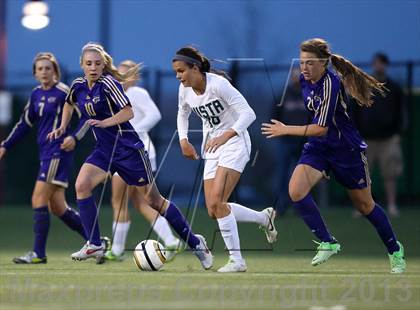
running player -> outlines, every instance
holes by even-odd
[[[228,80],[220,75],[211,73],[210,62],[201,52],[192,47],[184,47],[177,51],[172,63],[177,79],[181,82],[179,88],[179,102],[177,123],[181,149],[184,156],[190,159],[197,160],[199,157],[194,147],[188,140],[188,119],[192,110],[203,120],[203,133],[202,156],[205,161],[203,177],[206,204],[210,218],[217,219],[222,236],[230,255],[228,263],[217,271],[222,272],[245,272],[247,267],[241,253],[237,222],[254,222],[264,227],[268,241],[272,243],[276,240],[277,232],[274,226],[274,221],[276,213],[273,208],[267,208],[260,212],[250,209],[238,204],[227,202],[250,158],[251,142],[247,129],[256,117],[254,112],[240,92],[233,87]]]
[[[61,126],[49,134],[48,139],[58,139],[65,131],[76,106],[80,108],[83,115],[87,120],[76,134],[76,138],[80,139],[91,125],[97,142],[93,151],[82,166],[76,181],[77,200],[83,225],[90,240],[78,251],[71,255],[73,260],[85,260],[91,257],[101,258],[104,254],[104,249],[99,239],[98,213],[95,201],[92,193],[95,187],[106,180],[108,173],[118,172],[119,176],[129,185],[136,185],[136,191],[145,198],[148,204],[166,218],[172,227],[189,246],[200,261],[204,269],[212,268],[213,257],[207,247],[203,236],[193,234],[187,221],[174,203],[163,198],[159,192],[154,181],[149,159],[142,142],[128,120],[134,116],[129,100],[124,91],[120,82],[125,82],[138,79],[139,73],[139,66],[133,67],[124,74],[119,73],[113,64],[113,59],[99,44],[89,43],[83,47],[80,60],[85,76],[74,80],[64,106]]]
[[[24,109],[22,116],[9,135],[1,144],[0,151],[0,159],[18,142],[25,136],[36,123],[38,127],[37,138],[39,149],[40,168],[32,196],[34,242],[33,250],[22,256],[14,258],[13,261],[18,264],[30,264],[47,263],[46,245],[50,224],[50,212],[54,214],[70,228],[74,230],[87,240],[79,214],[67,205],[65,198],[65,189],[68,185],[68,178],[73,160],[74,139],[65,131],[60,139],[51,142],[47,141],[47,134],[60,126],[62,112],[66,96],[69,90],[68,86],[60,82],[60,67],[53,53],[38,53],[33,62],[33,75],[39,81],[40,85],[34,88]]]
[[[112,206],[114,212],[112,250],[105,252],[105,258],[109,260],[118,261],[123,259],[126,239],[130,225],[130,219],[128,211],[128,204],[127,195],[133,204],[152,226],[155,232],[164,242],[167,260],[171,260],[175,254],[180,245],[180,241],[173,234],[166,219],[147,204],[144,198],[136,194],[135,187],[129,187],[119,175],[115,173],[112,178]],[[137,80],[134,80],[123,83],[125,92],[131,103],[134,115],[134,117],[129,121],[141,139],[149,156],[152,172],[155,173],[157,169],[155,148],[149,136],[148,131],[154,127],[161,118],[161,114],[146,89],[136,86]],[[137,65],[134,61],[126,60],[119,65],[118,71],[123,74]]]
[[[303,96],[307,109],[312,113],[313,119],[311,124],[304,126],[294,126],[286,125],[277,120],[262,124],[262,133],[269,138],[288,135],[297,136],[309,136],[308,141],[305,145],[300,159],[294,171],[289,184],[289,194],[298,212],[307,225],[320,241],[316,254],[312,261],[313,266],[323,263],[340,251],[340,245],[328,230],[310,193],[311,189],[332,170],[338,182],[346,188],[355,208],[363,214],[375,228],[387,249],[390,261],[392,273],[403,273],[406,267],[403,245],[398,241],[384,210],[372,199],[371,186],[365,153],[367,146],[362,139],[349,116],[347,109],[348,99],[346,95],[346,90],[362,106],[369,107],[372,103],[371,95],[373,90],[384,93],[384,85],[355,66],[349,61],[341,56],[331,53],[328,43],[322,39],[311,39],[302,43],[300,47],[300,63],[301,75],[300,79]],[[331,63],[335,71],[327,67]]]

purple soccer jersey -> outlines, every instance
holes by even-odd
[[[328,127],[328,131],[324,136],[318,137],[309,137],[298,163],[308,165],[322,172],[326,175],[332,170],[338,182],[348,189],[359,189],[367,187],[371,182],[369,174],[365,152],[367,145],[362,139],[347,111],[347,97],[343,86],[339,77],[332,71],[328,69],[319,81],[313,84],[301,75],[300,80],[304,100],[306,107],[313,115],[312,124],[317,124],[323,127]]]
[[[150,183],[153,179],[147,152],[144,151],[144,146],[140,138],[130,123],[128,121],[118,125],[105,128],[92,127],[96,142],[95,148],[85,162],[95,165],[105,171],[113,173],[117,171],[127,184],[141,186]],[[106,75],[99,78],[90,90],[86,78],[78,78],[74,80],[66,100],[70,104],[79,108],[82,114],[82,120],[74,135],[79,141],[90,128],[85,122],[88,119],[94,119],[103,120],[113,116],[126,106],[131,105],[120,83],[110,75]]]
[[[131,106],[128,98],[125,93],[121,84],[110,75],[100,77],[91,89],[89,89],[86,78],[78,78],[73,81],[71,88],[66,100],[70,104],[79,108],[82,114],[82,120],[92,119],[103,120],[113,116],[126,106]],[[105,128],[92,127],[92,129],[97,143],[95,147],[110,155],[116,142],[116,148],[124,146],[130,148],[143,148],[143,144],[138,135],[128,121],[118,125]],[[87,126],[79,126],[79,130],[76,131],[75,136],[79,140],[87,130]]]
[[[62,83],[58,83],[46,91],[39,86],[34,88],[20,119],[6,139],[2,142],[1,146],[9,149],[24,137],[37,122],[38,130],[37,140],[39,148],[39,156],[40,160],[47,160],[58,157],[68,152],[60,150],[60,146],[67,134],[66,132],[61,138],[51,141],[47,140],[47,135],[52,131],[59,127],[61,123],[61,116],[66,97],[69,90],[68,86]]]
[[[309,81],[306,81],[301,74],[300,79],[303,97],[306,107],[313,116],[312,124],[317,124],[323,127],[328,127],[328,131],[325,136],[317,137],[310,137],[307,141],[316,147],[334,149],[346,149],[344,150],[354,149],[362,151],[368,147],[362,139],[359,133],[349,115],[347,109],[347,103],[348,99],[341,81],[339,77],[332,71],[328,69],[319,81],[313,84]]]

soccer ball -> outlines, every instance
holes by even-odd
[[[161,269],[166,261],[166,253],[163,246],[158,241],[154,240],[144,240],[139,243],[136,247],[133,254],[133,258],[136,265],[140,270],[147,271],[157,271]]]

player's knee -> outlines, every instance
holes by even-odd
[[[114,210],[116,209],[119,210],[119,209],[123,208],[123,197],[121,196],[112,195],[111,199],[111,203]]]
[[[356,207],[360,213],[364,214],[362,215],[367,215],[371,213],[375,205],[375,201],[374,203],[373,199],[365,199],[367,200],[362,200],[358,201]]]
[[[89,196],[92,190],[91,182],[87,179],[77,179],[76,182],[75,186],[76,192],[78,197],[82,196],[84,197]]]
[[[62,216],[65,212],[65,207],[64,209],[62,208],[57,208],[57,207],[52,205],[50,209],[52,214],[55,216],[59,216],[58,217]]]
[[[211,199],[207,204],[207,208],[208,214],[210,218],[215,219],[217,218],[217,214],[218,208],[220,204],[218,200],[216,199]]]
[[[48,204],[48,197],[43,193],[35,193],[32,195],[31,202],[33,207],[37,207],[44,206]]]
[[[159,212],[159,214],[163,215],[165,213],[166,207],[165,209],[165,204],[167,204],[167,200],[161,196],[159,195],[148,195],[146,198],[145,202],[151,207],[155,210]],[[169,206],[168,204],[167,207]]]
[[[289,185],[289,195],[292,202],[296,202],[301,200],[305,197],[305,193],[304,193],[295,186]]]

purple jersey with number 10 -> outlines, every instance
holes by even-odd
[[[77,105],[81,112],[83,119],[92,119],[103,120],[113,116],[126,106],[131,106],[128,98],[125,93],[121,84],[110,75],[106,75],[99,78],[90,90],[86,78],[78,78],[73,81],[71,88],[66,100],[70,104]],[[93,132],[97,142],[96,147],[107,153],[111,153],[115,143],[117,148],[123,146],[130,148],[143,148],[143,144],[138,135],[129,122],[125,122],[118,125],[105,128],[93,127]]]
[[[144,145],[140,138],[130,123],[128,121],[106,128],[92,127],[96,142],[95,148],[85,162],[96,166],[107,172],[115,173],[116,171],[122,177],[127,184],[131,185],[142,186],[149,183],[153,180],[153,176],[147,152],[144,149]],[[78,78],[74,80],[66,100],[70,104],[78,107],[81,111],[83,120],[90,119],[104,120],[111,117],[127,106],[131,106],[128,98],[125,93],[121,84],[110,75],[102,75],[90,89],[86,78]],[[75,134],[76,139],[80,140],[90,127],[86,123],[78,129]]]

